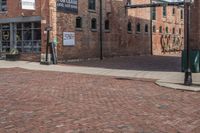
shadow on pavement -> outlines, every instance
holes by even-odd
[[[65,64],[70,65],[80,66],[91,67],[95,67],[111,69],[133,70],[150,71],[163,71],[176,72],[180,72],[181,70],[181,57],[179,56],[135,56],[131,57],[122,57],[106,58],[102,61],[98,60],[89,60],[73,62],[68,62]]]

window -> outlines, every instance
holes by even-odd
[[[168,27],[166,27],[165,32],[168,33],[169,33]]]
[[[91,10],[95,10],[96,8],[96,1],[94,0],[88,0],[88,9]]]
[[[157,26],[153,25],[153,32],[156,33],[156,27]]]
[[[0,11],[7,11],[7,0],[0,0]]]
[[[136,32],[140,32],[141,30],[141,26],[139,22],[136,27]]]
[[[91,28],[92,30],[96,30],[97,28],[97,22],[96,18],[93,18],[91,21]]]
[[[155,20],[156,20],[156,7],[153,7],[152,10],[152,19]]]
[[[131,5],[131,0],[127,0],[127,5]]]
[[[163,6],[163,17],[166,17],[167,13],[167,7],[165,6]]]
[[[128,32],[131,32],[132,30],[132,26],[131,22],[128,22],[127,27]]]
[[[105,30],[109,30],[110,28],[110,24],[109,20],[105,20]]]
[[[162,26],[160,26],[159,29],[159,33],[162,33]]]
[[[175,29],[174,27],[172,31],[173,33],[174,35],[175,33]]]
[[[16,48],[21,52],[26,53],[39,53],[41,50],[41,24],[40,22],[36,22],[30,23],[26,22],[28,23],[16,23],[16,46],[17,44]]]
[[[145,24],[145,31],[147,34],[148,30],[148,24]]]
[[[82,28],[82,18],[81,17],[77,17],[76,20],[76,28]]]
[[[181,28],[179,28],[179,29],[179,33],[181,36],[182,32]]]
[[[176,12],[174,7],[173,9],[172,7],[172,15],[175,15],[175,11]]]
[[[180,10],[181,14],[180,12],[180,18],[183,19],[183,10]]]

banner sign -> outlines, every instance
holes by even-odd
[[[78,13],[78,0],[57,0],[57,4],[56,2],[57,6],[57,11],[67,13]]]
[[[75,44],[75,33],[73,32],[63,32],[63,45],[66,46],[74,46]]]
[[[31,10],[35,10],[35,0],[21,0],[22,8],[22,9]]]

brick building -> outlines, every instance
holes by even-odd
[[[67,1],[57,0],[16,0],[14,3],[13,0],[1,0],[0,11],[0,26],[1,30],[0,35],[0,53],[9,52],[12,48],[16,48],[20,51],[21,59],[28,60],[35,60],[39,61],[41,54],[45,53],[46,41],[46,37],[47,35],[45,29],[48,25],[52,27],[51,36],[51,41],[57,40],[57,52],[59,60],[63,60],[75,58],[90,58],[99,57],[100,52],[99,43],[99,29],[100,25],[99,10],[99,1],[91,0],[74,0],[69,3]],[[103,20],[102,18],[103,26],[103,56],[109,56],[132,55],[150,54],[151,50],[150,45],[150,34],[149,30],[150,20],[149,22],[150,16],[144,12],[149,12],[150,9],[125,10],[125,6],[128,2],[125,0],[118,0],[114,1],[110,0],[103,0]],[[65,39],[70,36],[76,38],[73,40],[69,40]],[[149,0],[138,0],[138,2],[146,2]],[[63,7],[64,3],[66,7]]]
[[[0,5],[0,54],[8,52],[13,48],[18,48],[22,60],[40,61],[41,55],[45,53],[46,49],[46,41],[47,35],[45,28],[49,26],[53,28],[50,35],[50,40],[53,41],[57,40],[57,52],[59,61],[64,61],[68,59],[89,58],[94,58],[99,57],[100,53],[100,16],[100,7],[99,0],[74,0],[70,1],[56,0],[16,0],[14,3],[13,0],[1,0]],[[103,56],[110,56],[141,55],[146,55],[151,54],[151,38],[150,27],[151,22],[150,19],[150,8],[140,9],[130,9],[126,10],[125,5],[133,3],[138,4],[150,3],[150,0],[103,0],[102,8],[103,18],[102,17],[103,37]],[[153,54],[159,54],[165,50],[162,45],[168,45],[164,47],[174,49],[174,43],[179,42],[182,47],[183,27],[183,22],[180,16],[181,8],[172,7],[168,7],[165,15],[163,18],[163,8],[156,8],[156,18],[153,22]],[[162,33],[158,30],[162,29]]]
[[[152,21],[153,21],[152,25],[152,29],[153,47],[153,54],[162,54],[166,52],[174,52],[183,50],[184,46],[184,8],[180,6],[181,7],[173,6],[170,6],[166,7],[162,7],[152,8]],[[162,0],[154,0],[154,2],[159,2]]]
[[[200,50],[200,1],[198,0],[194,0],[194,3],[191,9],[191,19],[190,24],[191,22],[190,27],[190,38],[191,46],[193,50]]]

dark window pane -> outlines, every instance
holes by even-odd
[[[95,10],[96,6],[96,4],[95,0],[88,0],[88,8],[91,10]]]
[[[92,29],[96,29],[97,28],[96,23],[96,19],[94,17],[91,21],[91,27]]]
[[[23,26],[24,29],[31,29],[32,25],[31,27],[31,23],[24,23]]]
[[[33,33],[34,33],[33,38],[33,40],[41,40],[41,30],[39,28],[38,30],[34,30]]]
[[[33,25],[34,27],[32,28],[41,28],[41,22],[34,22]]]
[[[24,30],[23,33],[23,40],[32,40],[32,37],[31,30]]]
[[[76,20],[76,28],[82,28],[82,18],[81,17],[77,17]]]
[[[105,30],[109,30],[110,29],[110,25],[109,20],[106,20],[105,23]]]

